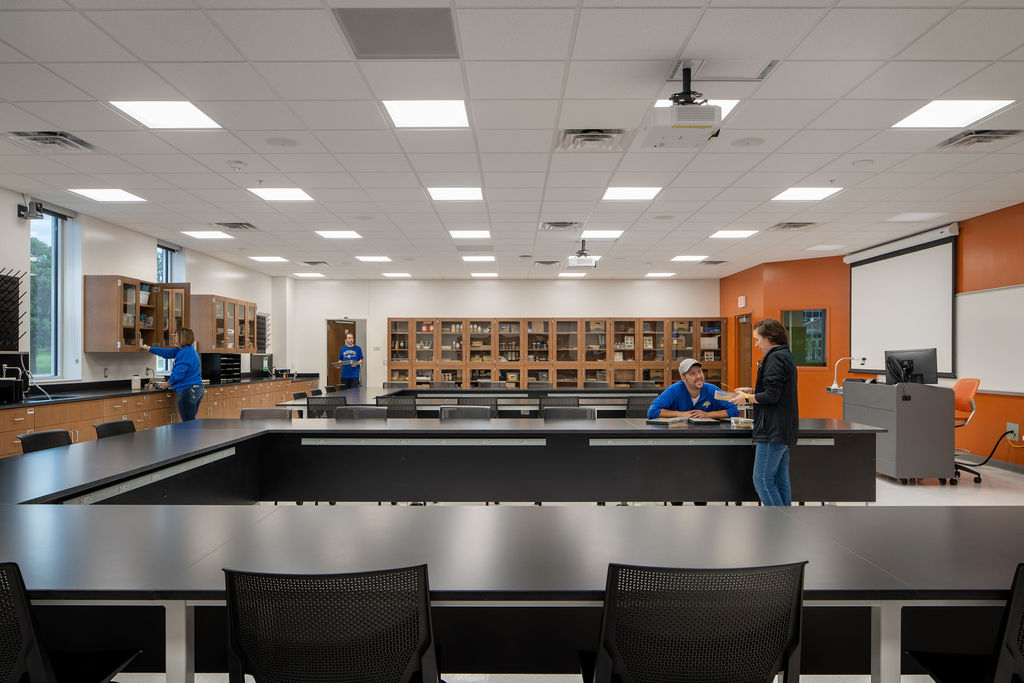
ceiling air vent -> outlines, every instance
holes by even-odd
[[[623,151],[623,140],[625,131],[621,129],[564,129],[555,151],[572,152],[610,152]]]
[[[538,226],[538,230],[542,232],[574,232],[579,231],[582,227],[582,223],[578,221],[544,221]]]
[[[699,262],[702,265],[721,265],[727,263],[727,261],[721,260],[706,260]]]
[[[770,231],[795,231],[805,229],[816,224],[812,222],[782,222],[774,225],[767,229]]]
[[[539,266],[555,266],[559,265],[560,261],[558,260],[534,260],[532,264]]]
[[[951,149],[973,147],[980,145],[989,145],[1010,140],[1021,135],[1022,130],[968,130],[960,133],[938,144],[936,149]]]
[[[216,226],[235,231],[257,231],[257,228],[253,224],[245,222],[226,222],[222,223],[215,223]]]
[[[22,131],[11,131],[2,136],[7,140],[31,151],[44,153],[57,152],[86,152],[93,151],[94,147],[89,143],[69,133],[61,131],[38,131],[34,132]]]
[[[312,267],[321,266],[325,266],[330,265],[326,262],[322,261],[304,261],[303,263],[308,266],[314,266]]]

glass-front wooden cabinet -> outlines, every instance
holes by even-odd
[[[440,343],[439,347],[440,355],[440,362],[444,362],[461,363],[463,360],[464,332],[464,323],[460,320],[440,320]]]
[[[547,363],[551,361],[550,350],[551,343],[550,336],[551,322],[546,320],[527,320],[526,325],[526,346],[525,350],[527,363]]]
[[[165,332],[189,325],[189,310],[187,302],[189,283],[163,284],[115,275],[86,275],[84,279],[84,352],[141,352],[143,344],[157,346],[174,346]],[[173,306],[175,300],[180,304],[175,312]]]
[[[556,354],[555,359],[556,362],[574,363],[579,360],[579,343],[578,334],[580,321],[574,320],[560,320],[555,323],[556,334],[555,349]]]
[[[665,320],[640,320],[641,329],[640,340],[641,347],[639,360],[646,363],[655,362],[665,362]]]
[[[255,312],[257,307],[255,303],[214,295],[197,294],[189,297],[193,320],[192,326],[201,353],[253,353],[256,347],[255,332]]]
[[[494,359],[492,333],[494,324],[489,320],[470,320],[468,324],[469,356],[468,360],[471,364],[492,363]]]
[[[608,339],[607,321],[603,320],[588,320],[584,322],[584,358],[585,362],[604,362],[608,360],[607,338]]]
[[[415,332],[415,361],[418,366],[425,363],[429,364],[434,362],[435,358],[434,350],[435,324],[433,320],[414,320]]]

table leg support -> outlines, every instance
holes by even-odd
[[[879,605],[872,605],[871,610],[871,683],[900,683],[901,665],[901,604],[893,602],[884,602]]]
[[[165,615],[166,642],[165,665],[167,683],[194,683],[195,676],[194,649],[194,608],[185,601],[170,601],[164,603]]]

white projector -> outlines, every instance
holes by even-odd
[[[705,104],[674,104],[669,107],[661,107],[652,109],[637,132],[636,139],[636,147],[643,148],[688,149],[700,149],[718,132],[722,119],[720,106]]]
[[[576,255],[568,258],[566,262],[566,267],[587,267],[596,268],[598,260],[595,257],[583,255],[585,256]]]

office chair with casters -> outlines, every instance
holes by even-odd
[[[21,441],[21,445],[23,454],[53,448],[71,445],[72,442],[69,431],[62,429],[54,429],[56,430],[38,431],[16,436]]]
[[[629,381],[629,388],[657,388],[657,382],[653,381]]]
[[[0,563],[0,650],[0,673],[5,681],[21,681],[27,679],[33,683],[59,683],[63,681],[94,681],[98,683],[108,683],[131,662],[140,651],[80,651],[70,652],[48,651],[41,644],[22,575],[17,563]]]
[[[266,408],[246,408],[241,410],[240,417],[242,420],[253,419],[291,420],[293,411],[290,409]]]
[[[439,417],[442,422],[454,420],[472,419],[491,420],[491,410],[489,406],[463,405],[441,405],[439,412]]]
[[[309,396],[313,396],[314,397],[323,395],[323,391],[320,389],[313,389],[309,392]]]
[[[387,381],[383,383],[383,388],[389,389],[398,388],[408,388],[408,382],[392,381]]]
[[[1010,683],[1014,681],[1024,681],[1024,563],[1019,563],[1016,568],[1011,588],[1011,593],[1003,613],[999,633],[994,647],[990,653],[984,654],[906,650],[937,683]]]
[[[305,417],[310,418],[328,418],[334,416],[336,407],[347,406],[347,398],[343,395],[334,395],[330,396],[311,396],[306,398],[306,406]]]
[[[591,407],[567,406],[553,406],[541,408],[541,415],[545,421],[554,420],[596,420],[596,409]]]
[[[245,674],[251,674],[256,681],[358,681],[362,683],[439,683],[431,622],[426,565],[360,573],[319,575],[286,575],[225,570],[229,644],[229,683],[242,683]]]
[[[124,419],[95,424],[92,425],[96,431],[97,439],[101,439],[122,434],[133,433],[136,431],[135,425],[132,420]]]
[[[564,407],[577,407],[580,405],[578,396],[571,396],[549,395],[539,397],[539,408],[542,413],[545,408],[557,406]]]
[[[297,400],[306,398],[308,393],[304,392],[293,392],[293,400]]]
[[[626,418],[646,418],[650,406],[654,397],[650,396],[628,396],[626,407]]]
[[[431,381],[429,384],[429,388],[434,389],[448,389],[459,388],[459,383],[452,381]]]
[[[584,388],[600,388],[598,389],[610,388],[610,383],[606,381],[585,380],[584,383]]]
[[[621,680],[758,681],[769,683],[784,669],[784,683],[796,683],[799,679],[800,623],[805,562],[776,566],[724,569],[682,569],[609,564],[599,647],[596,652],[579,653],[585,682],[604,683]]]
[[[387,418],[416,418],[416,396],[377,396],[376,400],[377,406],[387,406]]]
[[[528,380],[527,387],[529,389],[549,389],[553,388],[553,383],[548,381],[536,381]]]
[[[358,405],[354,406],[345,406],[337,407],[334,412],[334,416],[337,421],[351,420],[356,419],[387,419],[388,413],[386,406],[367,406]]]
[[[497,397],[486,397],[464,396],[457,397],[457,404],[467,406],[488,406],[491,418],[498,418],[498,401]]]
[[[960,378],[953,387],[954,395],[954,428],[966,427],[972,420],[976,412],[976,408],[974,398],[980,385],[980,379],[974,378]],[[982,479],[979,471],[973,468],[980,466],[978,464],[958,462],[954,458],[954,473],[948,482],[953,485],[959,484],[960,472],[966,472],[974,474],[974,483],[981,483]],[[970,451],[963,449],[954,449],[954,456],[973,455]]]

